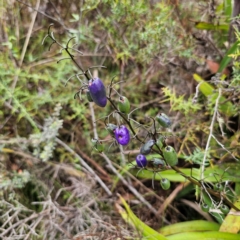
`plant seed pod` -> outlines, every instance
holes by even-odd
[[[221,183],[216,183],[214,186],[214,190],[219,191],[219,192],[223,191],[224,187]]]
[[[152,146],[156,143],[155,142],[153,139],[151,139],[148,141],[141,147],[140,152],[141,154],[146,155],[150,153],[151,151]]]
[[[114,130],[115,137],[117,141],[120,145],[127,145],[129,143],[130,139],[130,135],[129,131],[126,126],[122,125],[118,127]]]
[[[92,99],[94,103],[101,107],[105,107],[107,103],[106,90],[104,85],[101,79],[97,78],[92,78],[94,79],[89,80],[88,85],[88,89],[90,93]]]
[[[170,188],[171,184],[169,180],[170,179],[165,178],[163,178],[160,180],[160,184],[162,188],[162,189],[167,190]]]
[[[227,214],[228,214],[230,210],[228,206],[224,204],[221,204],[220,209],[222,213],[226,215]]]
[[[93,102],[93,99],[92,98],[89,90],[87,90],[86,93],[87,99],[89,102]]]
[[[118,103],[118,108],[120,112],[127,114],[130,112],[130,104],[128,98],[127,98],[124,96],[120,96]]]
[[[202,211],[205,212],[209,212],[210,206],[208,204],[204,203],[202,203],[201,206]]]
[[[148,169],[152,169],[153,171],[157,170],[162,171],[167,169],[166,163],[163,159],[157,158],[152,158],[152,159],[148,161]]]
[[[166,146],[163,150],[163,155],[166,162],[168,164],[171,166],[175,166],[178,162],[177,154],[175,150],[172,146]]]
[[[156,118],[156,119],[162,127],[166,128],[170,127],[171,123],[171,122],[169,118],[166,114],[162,113],[161,113],[157,115]]]
[[[137,154],[136,161],[137,165],[142,168],[146,167],[147,163],[147,160],[145,156],[141,154],[139,154],[138,156]]]
[[[153,165],[158,168],[165,168],[166,164],[164,160],[156,158],[153,158]]]

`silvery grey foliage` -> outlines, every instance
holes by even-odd
[[[55,140],[58,135],[58,132],[61,127],[62,129],[63,120],[59,119],[60,112],[61,108],[62,108],[60,104],[57,104],[55,107],[54,112],[51,116],[46,119],[45,120],[42,132],[30,135],[30,139],[35,149],[34,150],[34,155],[38,157],[43,161],[47,161],[52,157],[54,149],[56,144]]]

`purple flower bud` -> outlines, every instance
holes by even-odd
[[[137,154],[136,161],[137,165],[142,168],[144,168],[147,164],[147,160],[145,156],[141,154],[139,154],[138,156]]]
[[[92,78],[94,79],[89,80],[88,85],[88,89],[92,98],[93,102],[95,102],[98,106],[103,107],[105,107],[107,103],[106,90],[104,85],[101,79],[97,78]]]
[[[122,125],[118,127],[114,130],[115,137],[117,141],[120,145],[127,145],[129,143],[130,139],[130,135],[129,131],[126,126]]]

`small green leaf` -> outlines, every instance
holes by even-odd
[[[204,22],[197,22],[195,25],[196,28],[202,30],[223,30],[228,31],[229,27],[229,25],[225,24],[219,25],[215,25],[210,23]]]
[[[199,84],[200,82],[199,88],[202,93],[207,97],[207,96],[211,95],[214,89],[214,87],[208,83],[202,78],[197,74],[193,74],[194,81],[195,79]]]
[[[199,83],[200,83],[199,88],[202,93],[207,97],[210,97],[211,95],[212,99],[210,100],[214,101],[217,99],[218,95],[218,93],[213,93],[214,89],[214,87],[208,83],[202,78],[197,74],[193,74],[193,78]],[[234,108],[234,106],[230,101],[226,101],[228,100],[224,97],[222,96],[220,97],[219,106],[219,110],[223,113],[228,116],[232,116],[237,113],[236,112]]]
[[[239,46],[240,42],[238,41],[237,40],[227,52],[220,63],[218,71],[220,73],[224,70],[232,59],[233,58],[229,57],[229,55],[235,53],[235,52]]]

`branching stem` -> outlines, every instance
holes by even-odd
[[[176,166],[172,166],[171,168],[195,185],[199,187],[208,194],[211,194],[227,203],[230,207],[238,211],[240,210],[228,199],[226,195],[220,192],[214,191],[213,189],[209,188],[202,184],[202,182],[204,179],[205,161],[206,163],[207,153],[210,145],[210,141],[213,135],[213,129],[218,110],[219,101],[221,96],[221,88],[219,88],[219,92],[218,97],[215,104],[214,113],[210,127],[210,132],[206,146],[204,155],[203,162],[201,169],[201,175],[200,180],[198,180],[186,175]],[[112,106],[128,126],[135,137],[139,142],[144,143],[138,136],[135,131],[131,123],[131,120],[119,111],[117,107],[111,98],[111,94],[113,82],[111,82],[109,93],[109,97],[106,97]],[[70,47],[68,47],[69,42],[72,38],[67,43],[66,47],[63,47],[54,37],[52,32],[50,32],[51,24],[48,30],[48,37],[55,43],[59,45],[62,49],[66,51],[70,58],[74,63],[82,72],[88,80],[90,80],[89,75],[86,73],[90,70],[84,71],[82,68],[76,61],[73,54],[69,51]],[[109,195],[113,194],[110,191],[101,180],[98,176],[94,174],[98,181]],[[164,158],[161,150],[156,143],[157,150],[152,150],[157,153]],[[102,155],[108,163],[111,166],[110,161],[106,155],[103,152]],[[57,142],[67,148],[69,147],[59,140]],[[124,184],[127,184],[121,175],[119,176]],[[156,130],[152,136],[156,141]],[[88,168],[90,166],[83,164],[81,160],[80,160],[84,167]],[[111,167],[114,172],[118,174],[115,168]],[[134,189],[129,189],[136,194]],[[148,207],[154,212],[154,208],[153,210],[149,205]],[[67,150],[72,151],[71,148]],[[87,169],[91,171],[92,173],[92,169]],[[155,121],[154,123],[154,129],[155,127]],[[140,199],[143,201],[144,203],[144,199]]]

